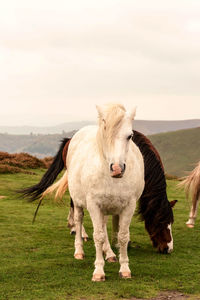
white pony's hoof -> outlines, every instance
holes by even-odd
[[[105,275],[98,274],[94,274],[92,278],[92,281],[96,282],[100,282],[105,281]]]
[[[76,254],[74,255],[75,259],[79,260],[83,260],[84,258],[84,254]]]
[[[194,225],[192,224],[187,224],[185,225],[189,228],[194,228]]]
[[[126,279],[131,278],[131,272],[119,272],[120,279],[121,278],[122,278]]]
[[[117,260],[116,256],[113,256],[106,259],[106,261],[110,263],[117,262]]]

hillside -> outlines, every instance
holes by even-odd
[[[94,124],[97,122],[85,121],[80,121],[78,122],[67,122],[63,124],[60,124],[56,126],[46,127],[20,126],[0,126],[0,133],[4,133],[16,135],[42,134],[61,134],[64,132],[70,132],[74,130],[77,130],[87,125]],[[134,128],[139,131],[147,135],[171,131],[176,131],[182,129],[195,128],[200,126],[200,119],[195,119],[191,120],[167,121],[142,120],[134,120]]]
[[[166,172],[178,176],[183,176],[187,175],[187,171],[189,171],[193,169],[195,165],[200,159],[200,127],[193,129],[181,130],[173,132],[163,133],[149,136],[150,139],[160,153]]]
[[[150,135],[159,133],[166,132],[177,131],[177,130],[193,128],[200,127],[200,119],[189,120],[171,121],[155,121],[139,120],[135,120],[134,123],[134,129],[141,132],[146,135]]]

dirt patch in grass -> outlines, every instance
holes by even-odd
[[[191,296],[185,295],[182,293],[175,291],[168,291],[166,292],[162,292],[156,297],[152,298],[148,298],[148,300],[187,300],[200,300],[200,296]],[[133,297],[128,300],[147,300],[147,298],[138,298]]]

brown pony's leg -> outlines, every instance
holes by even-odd
[[[117,247],[118,247],[118,240],[119,224],[119,215],[113,215],[112,218],[112,241],[111,239],[112,246]]]
[[[197,200],[195,207],[192,203],[192,206],[190,212],[188,222],[187,220],[186,224],[188,228],[193,228],[195,224],[195,220],[197,215],[198,206],[200,198],[199,200],[198,198],[198,202]]]

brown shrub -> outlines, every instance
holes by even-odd
[[[8,158],[14,157],[14,155],[12,154],[10,154],[6,152],[0,152],[0,161],[1,161]]]
[[[21,169],[17,167],[11,166],[5,164],[1,164],[0,162],[0,173],[4,174],[5,173],[17,173],[21,172]]]
[[[47,167],[47,163],[46,163],[42,160],[27,153],[24,153],[10,154],[6,152],[0,152],[0,173],[16,173],[20,172],[32,174],[32,172],[26,171],[24,170],[27,169],[45,168]]]
[[[52,163],[54,158],[52,157],[46,157],[42,160],[46,167],[47,168],[49,168]]]

